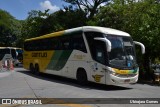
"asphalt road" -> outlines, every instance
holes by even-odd
[[[73,100],[77,98],[83,98],[79,100],[93,100],[93,103],[89,104],[84,104],[85,102],[81,104],[54,104],[32,105],[23,105],[19,104],[11,105],[0,105],[0,107],[107,107],[107,106],[111,107],[120,106],[118,107],[126,106],[135,107],[135,104],[109,104],[96,103],[98,99],[88,99],[91,98],[122,98],[122,102],[124,101],[123,98],[129,98],[131,102],[136,98],[160,98],[160,87],[158,86],[151,85],[145,84],[128,84],[116,86],[100,85],[101,84],[90,83],[86,86],[82,86],[78,84],[75,80],[65,78],[57,76],[45,74],[42,74],[39,76],[32,74],[28,71],[22,68],[15,68],[15,71],[11,72],[0,72],[0,98],[57,98],[55,99],[61,98],[65,98],[67,99],[74,98]],[[160,105],[160,104],[136,104],[136,106],[141,106],[156,107]],[[111,99],[113,103],[115,99]]]

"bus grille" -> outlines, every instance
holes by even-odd
[[[123,78],[128,78],[136,76],[138,74],[119,74],[115,76]]]

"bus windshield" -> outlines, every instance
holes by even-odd
[[[116,68],[132,68],[138,65],[136,63],[136,58],[134,49],[134,45],[132,40],[131,37],[121,36],[111,35],[107,35],[106,37],[111,43],[112,49],[111,47],[111,52],[109,52],[109,65]]]
[[[21,63],[23,59],[23,50],[21,49],[16,49],[16,51],[18,54],[17,58]]]

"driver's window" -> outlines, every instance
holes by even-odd
[[[102,33],[94,32],[87,32],[85,33],[86,37],[89,47],[92,58],[96,61],[100,63],[105,65],[107,60],[107,56],[106,47],[105,43],[102,41],[94,40],[95,37],[102,37],[103,39],[103,34]]]
[[[94,56],[93,56],[95,60],[103,64],[105,64],[105,44],[101,41],[97,41],[97,44],[96,42],[94,48],[93,53],[96,55]]]

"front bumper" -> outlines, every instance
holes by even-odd
[[[121,78],[123,77],[118,77],[111,74],[109,74],[110,76],[109,75],[109,80],[106,81],[106,84],[112,85],[121,84],[125,84],[136,83],[138,80],[138,74],[134,75],[136,76],[131,77],[127,77],[127,74],[126,77]]]

